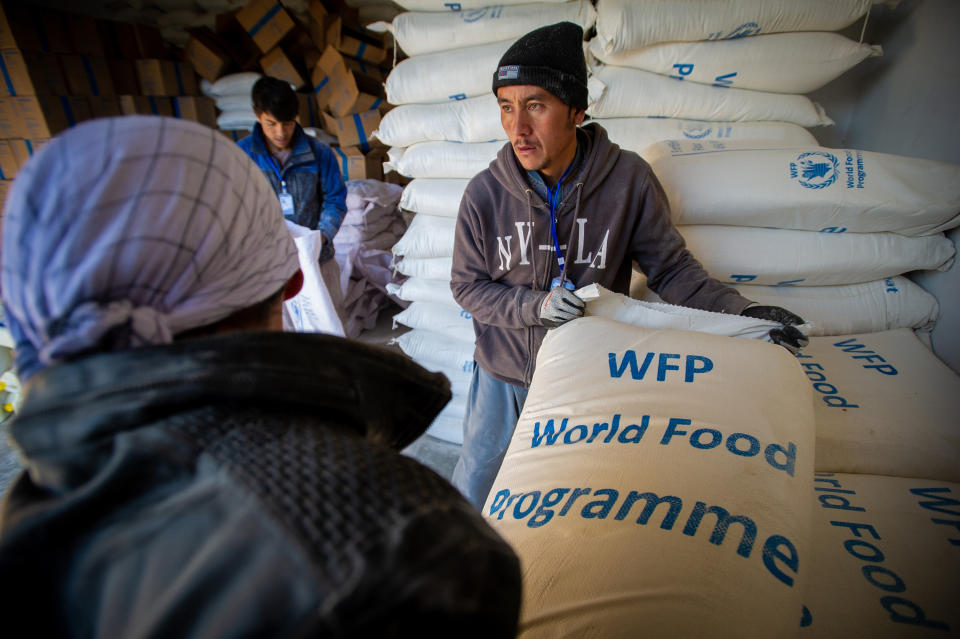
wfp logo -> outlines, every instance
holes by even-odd
[[[837,158],[832,154],[824,152],[806,152],[799,155],[796,162],[790,162],[790,177],[798,180],[801,185],[807,188],[816,189],[826,188],[837,180],[839,164]]]
[[[682,132],[685,137],[689,139],[701,139],[709,135],[712,131],[712,127],[691,127],[683,130]]]

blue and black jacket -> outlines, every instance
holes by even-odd
[[[285,167],[280,169],[277,162],[269,152],[260,125],[256,124],[252,134],[237,143],[249,155],[263,172],[277,194],[281,193],[281,179],[286,182],[286,190],[294,199],[294,215],[287,219],[301,226],[321,231],[325,239],[319,262],[324,263],[333,256],[334,250],[332,241],[340,226],[346,211],[346,188],[334,154],[330,147],[308,136],[298,123],[293,136],[293,152]]]

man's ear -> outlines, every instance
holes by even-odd
[[[576,109],[574,116],[574,121],[577,126],[581,125],[585,118],[585,109]]]
[[[298,268],[297,272],[288,280],[285,286],[283,294],[283,300],[286,301],[291,299],[297,295],[302,288],[304,280],[302,271]]]

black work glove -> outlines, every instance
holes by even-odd
[[[571,291],[561,286],[551,290],[541,303],[539,311],[539,317],[542,325],[549,329],[557,327],[573,319],[583,316],[585,303]]]
[[[786,348],[792,353],[797,354],[803,346],[809,345],[809,340],[795,325],[803,324],[804,320],[800,317],[783,308],[775,306],[766,306],[754,305],[742,311],[741,315],[753,318],[773,321],[782,324],[782,328],[770,330],[771,341]]]

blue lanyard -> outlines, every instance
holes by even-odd
[[[278,165],[274,157],[268,152],[268,158],[271,167],[274,171],[281,185],[281,192],[286,194],[286,187],[284,178],[283,178]]]
[[[560,202],[561,188],[563,180],[567,177],[567,175],[573,167],[573,163],[570,164],[562,175],[557,184],[555,190],[548,189],[548,206],[550,211],[551,233],[555,248],[558,263],[561,269],[565,271],[565,258],[561,249],[556,228],[556,210]]]

